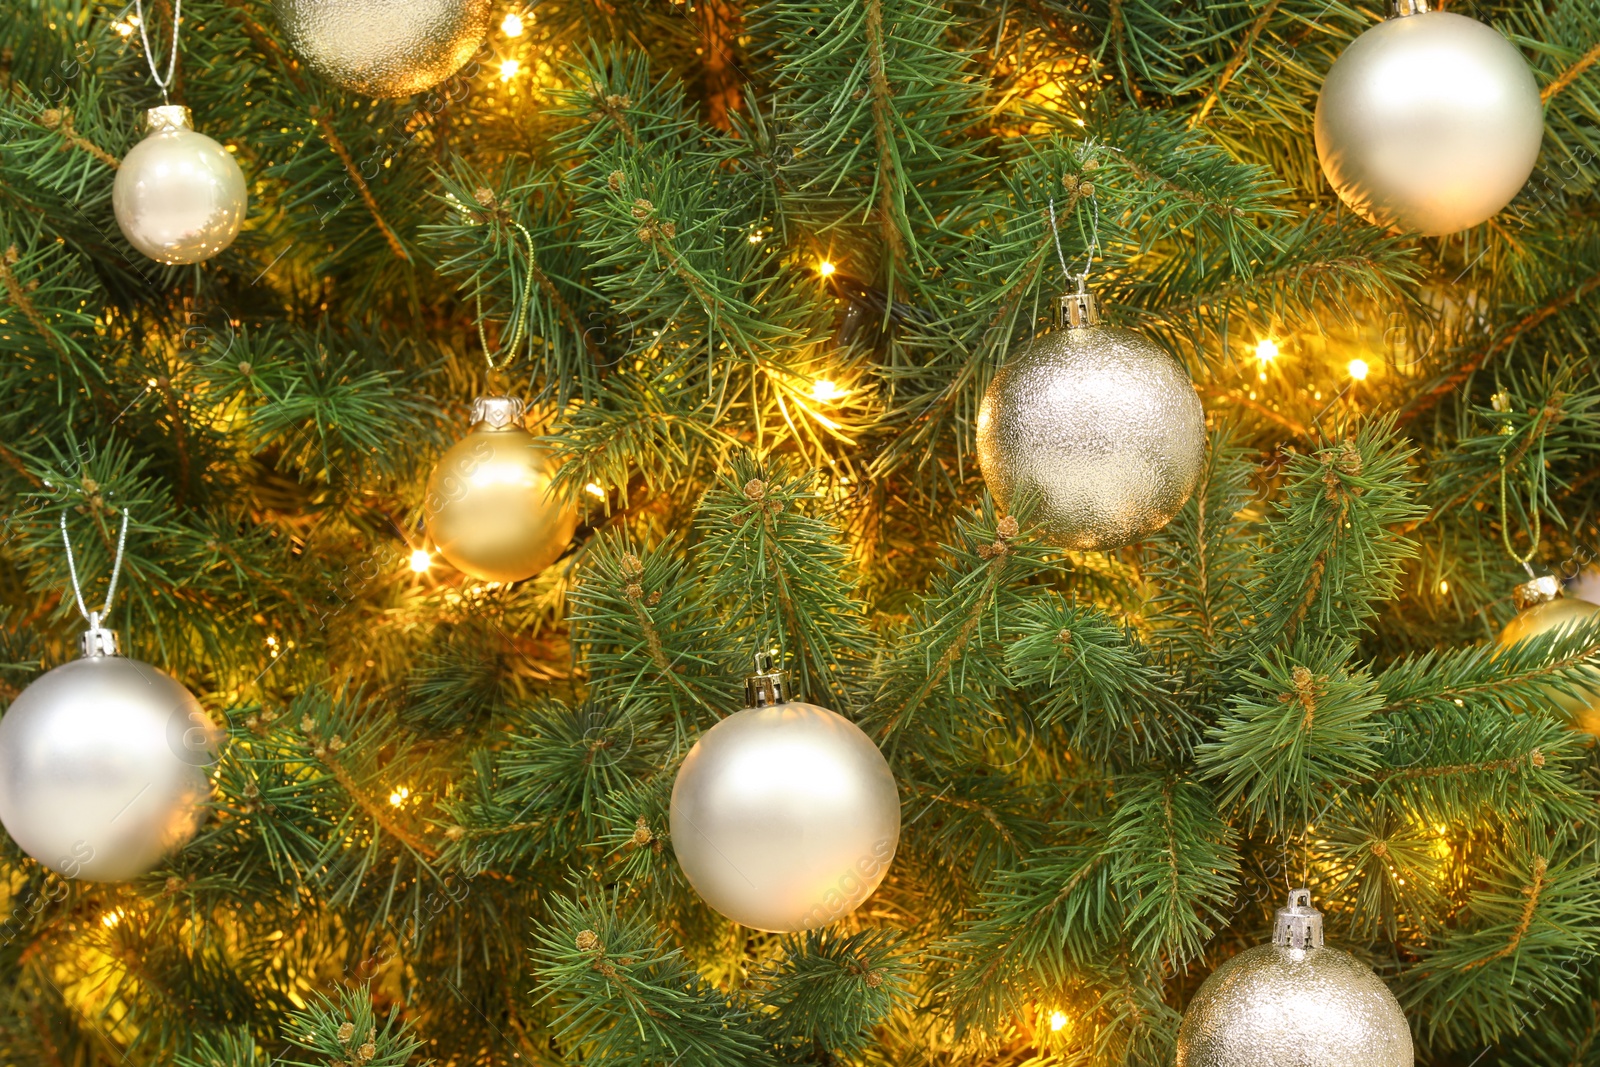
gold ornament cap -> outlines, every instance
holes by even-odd
[[[775,667],[773,653],[764,651],[756,653],[754,658],[755,672],[746,678],[746,707],[756,708],[785,703],[789,700],[785,692],[785,671]]]
[[[146,134],[178,130],[193,130],[192,111],[186,106],[170,104],[147,109],[145,120]]]
[[[89,629],[80,636],[80,653],[82,658],[95,658],[120,655],[119,640],[116,632],[101,626],[101,616],[99,612],[91,612],[89,616]]]
[[[1520,611],[1536,605],[1558,599],[1562,594],[1560,579],[1553,575],[1545,575],[1515,586],[1513,592],[1513,599],[1516,607]]]
[[[471,411],[471,425],[474,430],[484,429],[498,431],[519,428],[527,406],[521,399],[503,396],[489,396],[474,398]]]
[[[1058,298],[1057,319],[1059,325],[1069,328],[1082,328],[1100,325],[1101,319],[1098,297],[1084,285],[1080,278],[1077,292],[1073,293],[1063,294]]]
[[[1394,4],[1395,12],[1395,17],[1403,17],[1415,14],[1427,13],[1430,9],[1426,0],[1395,0]]]
[[[1273,938],[1273,945],[1301,950],[1324,947],[1323,914],[1311,905],[1311,896],[1308,888],[1297,888],[1290,891],[1288,905],[1276,911]]]

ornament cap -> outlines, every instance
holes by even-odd
[[[755,672],[746,678],[746,707],[755,708],[785,703],[789,699],[785,692],[785,671],[775,667],[773,653],[766,651],[756,652],[754,659]]]
[[[92,611],[89,616],[90,628],[80,636],[80,653],[82,658],[95,658],[120,655],[119,639],[115,631],[101,626],[101,613]]]
[[[1295,888],[1290,891],[1288,905],[1276,911],[1273,939],[1274,945],[1301,950],[1324,947],[1323,919],[1322,913],[1311,905],[1311,896],[1308,888]]]
[[[175,130],[193,130],[192,111],[186,106],[169,104],[148,109],[145,118],[146,134]]]
[[[1516,607],[1520,611],[1538,604],[1554,600],[1561,596],[1561,582],[1555,575],[1543,575],[1535,578],[1528,582],[1517,585],[1513,591],[1513,599]]]
[[[476,397],[472,403],[471,416],[472,429],[486,429],[496,431],[520,428],[526,405],[521,399],[503,396]]]
[[[1394,0],[1395,17],[1403,17],[1415,14],[1427,13],[1429,9],[1427,0]]]
[[[1101,319],[1098,297],[1084,285],[1083,280],[1079,279],[1078,292],[1063,294],[1059,297],[1057,310],[1058,324],[1070,328],[1081,328],[1100,325]]]

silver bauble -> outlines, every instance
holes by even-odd
[[[443,82],[467,63],[488,33],[491,9],[490,0],[273,0],[277,19],[295,53],[318,75],[350,91],[374,97],[405,97]]]
[[[880,750],[859,727],[830,710],[802,702],[780,702],[745,709],[717,723],[696,742],[678,772],[671,799],[670,825],[673,850],[689,882],[709,906],[736,922],[762,930],[789,932],[824,926],[856,909],[881,883],[898,846],[901,806],[894,778]]]
[[[26,687],[0,719],[0,821],[16,843],[36,861],[68,877],[97,881],[121,881],[146,873],[165,855],[186,843],[198,829],[210,791],[208,767],[216,758],[217,731],[193,695],[175,679],[151,665],[115,654],[92,654],[53,669]],[[91,630],[86,641],[98,634],[110,637],[109,631]]]
[[[444,558],[462,572],[487,581],[512,582],[532,577],[555,561],[571,541],[578,520],[576,504],[554,497],[551,488],[556,464],[535,437],[522,427],[523,403],[508,397],[481,397],[474,401],[470,433],[444,453],[429,479],[425,502],[426,528]]]
[[[1494,29],[1458,13],[1433,11],[1395,17],[1374,25],[1348,46],[1328,72],[1315,111],[1316,148],[1330,184],[1347,205],[1381,227],[1427,235],[1449,234],[1477,225],[1503,209],[1525,185],[1538,157],[1543,131],[1543,108],[1538,85],[1520,52]]]
[[[246,180],[237,162],[219,143],[193,129],[189,108],[173,105],[148,109],[146,118],[147,136],[130,150],[118,168],[113,187],[113,210],[121,232],[137,250],[156,261],[170,265],[200,262],[226,249],[237,236],[248,207]]]
[[[1138,332],[1100,324],[1092,295],[1081,293],[1063,298],[1065,325],[1032,341],[997,372],[983,396],[977,419],[977,454],[985,482],[1002,511],[1009,511],[1025,491],[1040,495],[1033,517],[1042,536],[1052,543],[1074,549],[1108,549],[1132,543],[1168,524],[1190,497],[1203,469],[1206,441],[1203,407],[1186,372],[1166,350]]]
[[[1413,1067],[1414,1057],[1411,1035],[1399,1002],[1370,968],[1346,952],[1323,946],[1320,913],[1309,906],[1309,893],[1304,889],[1291,892],[1290,907],[1279,910],[1274,942],[1240,952],[1209,976],[1191,1001],[1178,1031],[1176,1067]]]

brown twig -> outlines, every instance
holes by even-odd
[[[1529,930],[1543,887],[1548,868],[1548,860],[1540,855],[1535,860],[1532,871],[1532,884],[1522,891],[1527,898],[1518,923],[1508,943],[1495,953],[1487,958],[1473,962],[1464,967],[1464,971],[1487,965],[1494,960],[1508,956],[1514,953]]]
[[[20,259],[14,244],[0,258],[0,285],[3,285],[13,303],[25,316],[48,345],[63,357],[70,358],[69,354],[54,334],[28,295],[27,289],[19,281],[11,267]]]
[[[402,260],[409,259],[398,237],[382,216],[379,206],[353,158],[335,130],[326,111],[319,107],[312,107],[311,113],[321,129],[326,142],[341,162],[377,226],[395,255]]]
[[[894,282],[894,269],[905,257],[904,241],[895,217],[893,191],[898,181],[891,132],[891,114],[893,90],[888,81],[885,68],[885,48],[882,0],[866,0],[867,8],[866,26],[869,52],[871,104],[875,142],[878,150],[879,172],[877,177],[879,223],[888,255],[888,295],[891,300],[895,299],[899,287]]]
[[[1545,103],[1564,90],[1585,73],[1600,57],[1600,43],[1597,43],[1575,62],[1564,70],[1541,91],[1541,98]]]
[[[1218,101],[1233,77],[1243,65],[1249,52],[1278,6],[1280,0],[1269,0],[1251,26],[1200,107],[1191,118],[1188,125],[1192,129],[1201,124]]]
[[[710,123],[719,129],[732,130],[729,113],[740,109],[741,103],[738,68],[732,53],[742,28],[742,15],[733,0],[699,0],[696,9],[704,41],[704,78]]]

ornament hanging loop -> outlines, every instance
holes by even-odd
[[[119,654],[119,645],[116,633],[103,625],[110,613],[125,553],[125,546],[130,512],[124,507],[111,576],[103,606],[99,611],[89,611],[84,600],[67,526],[67,512],[63,510],[60,520],[60,527],[68,564],[71,582],[80,613],[89,624],[89,628],[80,638],[80,654],[87,658]]]
[[[135,6],[144,53],[153,80],[161,91],[164,104],[170,104],[169,90],[174,75],[178,48],[179,27],[181,18],[181,0],[173,0],[173,19],[169,59],[165,77],[157,69],[148,33],[148,20],[144,17],[143,0],[135,0]]]

